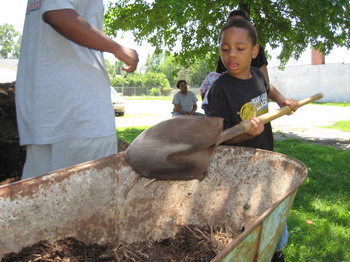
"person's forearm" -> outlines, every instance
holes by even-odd
[[[245,124],[249,124],[250,129],[243,134],[233,138],[225,142],[225,143],[230,144],[234,144],[245,141],[246,140],[251,139],[256,136],[262,133],[264,129],[264,125],[263,121],[259,118],[258,117],[254,117],[249,120],[242,121],[240,124],[242,124],[246,127],[248,126]]]
[[[85,19],[80,16],[72,9],[64,9],[60,10],[57,10],[45,12],[43,16],[44,21],[52,26],[60,34],[70,40],[82,46],[100,51],[112,53],[118,59],[126,64],[122,69],[127,72],[132,72],[136,70],[139,59],[136,51],[130,48],[119,45],[119,44],[111,39],[101,31],[89,24]]]
[[[194,114],[195,113],[197,109],[197,105],[195,103],[192,108],[191,114]]]
[[[177,111],[177,112],[183,115],[189,115],[189,113],[185,111],[181,110]]]
[[[72,41],[82,46],[93,49],[106,52],[115,53],[120,49],[120,45],[115,42],[102,32],[96,28],[90,25],[87,21],[77,14],[74,10],[70,9],[63,9],[61,10],[57,10],[45,12],[43,16],[44,21],[49,24],[59,33],[63,36]]]
[[[177,113],[184,115],[188,115],[189,114],[185,111],[181,109],[179,104],[175,104],[174,109]]]
[[[188,113],[180,109],[181,110],[175,111],[183,115],[188,115]]]
[[[268,95],[269,98],[275,102],[281,107],[284,106],[284,102],[286,99],[271,83],[270,85],[270,91]]]
[[[253,138],[255,136],[252,136],[247,134],[243,134],[241,135],[240,135],[236,137],[224,142],[224,144],[229,144],[229,145],[241,143],[242,142]]]

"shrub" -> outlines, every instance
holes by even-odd
[[[161,92],[160,88],[151,88],[149,92],[151,96],[160,96]]]
[[[168,87],[166,87],[161,90],[161,94],[164,96],[169,96],[171,93],[173,89]]]

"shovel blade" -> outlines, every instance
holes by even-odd
[[[133,170],[142,176],[152,179],[165,180],[179,180],[202,179],[205,175],[212,156],[213,150],[219,135],[221,134],[223,125],[223,119],[214,117],[177,117],[163,121],[146,130],[137,137],[125,151],[126,158]]]

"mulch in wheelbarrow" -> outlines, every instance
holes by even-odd
[[[8,253],[0,262],[34,261],[41,262],[55,261],[56,262],[78,262],[82,261],[86,262],[113,261],[150,261],[154,262],[175,261],[209,261],[213,258],[237,236],[237,234],[228,229],[219,227],[211,229],[207,226],[201,227],[190,225],[184,225],[173,238],[169,238],[156,242],[139,242],[130,244],[120,243],[117,239],[115,243],[106,245],[90,244],[88,245],[73,238],[68,238],[51,243],[47,241],[41,241],[29,247],[25,247],[18,253]]]

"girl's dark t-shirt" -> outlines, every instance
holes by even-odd
[[[211,88],[208,96],[209,104],[209,116],[216,117],[224,117],[224,130],[238,124],[243,120],[248,120],[252,117],[258,116],[268,112],[268,97],[269,87],[265,80],[263,75],[260,70],[254,67],[251,67],[251,71],[252,77],[249,79],[239,79],[227,73],[222,74],[216,81]],[[247,140],[235,145],[269,150],[273,151],[273,138],[271,124],[268,123],[261,134],[251,139]]]

